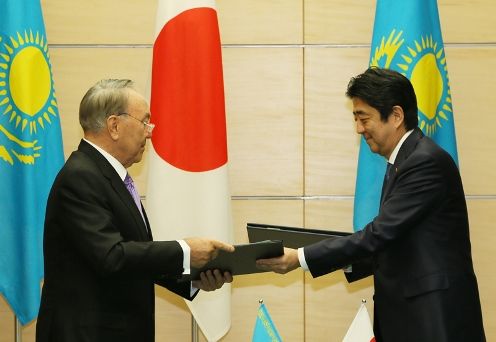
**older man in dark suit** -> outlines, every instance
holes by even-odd
[[[174,241],[153,241],[146,214],[126,169],[141,160],[147,139],[151,137],[150,111],[146,100],[134,90],[130,80],[102,80],[88,90],[81,102],[79,118],[85,135],[77,151],[73,152],[56,178],[49,196],[46,213],[44,243],[45,275],[41,305],[36,330],[36,341],[41,342],[119,342],[154,341],[154,283],[164,286],[183,297],[192,300],[199,289],[210,291],[220,288],[224,283],[232,281],[232,275],[215,270],[202,273],[201,279],[192,283],[179,281],[180,276],[189,272],[190,267],[200,267],[216,256],[219,250],[233,251],[234,247],[219,241],[197,238]]]
[[[423,134],[418,127],[416,96],[412,85],[408,79],[397,72],[372,67],[364,73],[352,79],[348,87],[347,95],[352,101],[357,133],[364,137],[371,150],[387,159],[389,164],[382,192],[379,214],[360,231],[346,237],[326,240],[297,250],[287,249],[282,257],[257,261],[260,268],[284,274],[300,266],[311,272],[312,276],[317,277],[352,264],[352,272],[347,274],[349,281],[373,274],[375,291],[374,300],[374,331],[377,341],[397,342],[402,341],[414,342],[421,341],[451,342],[456,341],[485,341],[478,287],[472,264],[468,217],[464,193],[458,168],[448,153]]]

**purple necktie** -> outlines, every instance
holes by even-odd
[[[135,203],[139,210],[143,218],[143,215],[141,205],[140,197],[134,185],[134,183],[129,173],[127,173],[124,182],[127,189],[129,191],[133,198]]]

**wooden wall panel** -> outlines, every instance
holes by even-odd
[[[49,44],[151,44],[154,38],[157,1],[153,0],[138,1],[126,0],[111,0],[107,1],[91,0],[73,0],[69,1],[53,0],[41,0]]]
[[[156,341],[191,341],[191,332],[192,316],[184,300],[178,296],[160,286],[155,286],[155,302],[156,306],[155,311],[155,315]]]
[[[345,97],[346,88],[351,77],[364,71],[367,67],[367,60],[369,52],[368,48],[340,49],[311,47],[305,49],[305,195],[354,195],[355,180],[359,141],[359,137],[355,132],[355,128],[350,101]]]
[[[2,295],[0,293],[0,342],[10,342],[14,341],[14,317],[11,310],[9,306]]]
[[[303,0],[254,0],[250,1],[238,0],[218,0],[217,5],[222,44],[298,44],[302,43],[303,31]]]
[[[295,199],[291,200],[284,199],[276,200],[259,199],[249,200],[237,199],[232,201],[232,206],[234,233],[234,243],[248,243],[248,237],[246,227],[247,223],[255,223],[279,225],[293,226],[302,227],[304,223],[303,217],[304,213],[303,208],[304,204],[302,200]]]
[[[303,191],[303,99],[302,79],[303,81],[302,48],[224,48],[223,53],[228,134],[229,164],[232,195],[240,196],[249,195],[301,195]]]
[[[444,43],[485,43],[490,42],[492,43],[496,41],[496,26],[494,23],[494,13],[496,13],[496,3],[492,0],[474,0],[470,1],[454,0],[437,0]]]
[[[305,201],[305,228],[321,229],[326,230],[333,230],[347,232],[353,232],[353,197],[341,198],[330,197],[325,199],[311,199]]]
[[[305,36],[304,40],[306,44],[369,44],[372,36],[373,23],[375,10],[375,0],[334,0],[330,1],[322,0],[306,0],[304,3],[305,27]]]
[[[496,340],[496,295],[495,291],[496,279],[496,275],[494,271],[495,255],[494,251],[496,244],[496,231],[494,223],[496,222],[496,198],[490,199],[469,199],[467,203],[469,212],[471,242],[472,246],[472,255],[476,274],[478,281],[480,295],[485,329],[487,341],[492,341]]]
[[[448,68],[452,93],[453,105],[460,166],[466,194],[471,195],[496,195],[496,183],[494,179],[494,169],[496,169],[496,160],[492,157],[496,156],[496,135],[493,130],[496,125],[496,116],[493,111],[496,106],[495,88],[496,70],[496,46],[488,47],[450,47],[446,49]]]
[[[15,340],[15,318],[10,307],[5,300],[4,298],[0,293],[0,342],[11,342]],[[26,342],[30,342],[35,340],[35,325],[36,321],[32,321],[32,322],[22,327],[21,335],[22,341]]]
[[[218,0],[217,5],[223,44],[297,44],[302,42],[303,32],[303,12],[305,24],[305,43],[312,44],[369,44],[371,39],[375,8],[375,0],[360,1],[322,0],[262,1]],[[130,1],[87,1],[77,0],[66,2],[55,0],[42,0],[48,36],[52,44],[152,44],[155,26],[156,1],[149,0],[140,2]],[[490,0],[482,0],[467,2],[456,0],[440,0],[439,7],[441,26],[445,43],[460,42],[494,42],[496,35],[496,27],[492,23],[492,15],[496,9],[496,4]]]
[[[107,1],[88,1],[76,0],[70,1],[48,0],[42,0],[48,38],[52,44],[152,44],[154,39],[157,1],[149,0],[137,2],[128,0],[122,1],[115,0]],[[223,44],[298,44],[303,42],[303,4],[301,0],[284,0],[264,1],[218,0],[217,4],[219,23]]]
[[[305,32],[304,42],[308,44],[370,44],[373,30],[376,0],[361,1],[357,0],[346,1],[338,0],[327,1],[323,0],[305,0],[304,4]],[[444,43],[483,43],[496,41],[496,26],[493,19],[496,8],[496,3],[491,0],[462,1],[458,0],[438,0],[438,7]]]

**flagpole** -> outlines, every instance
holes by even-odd
[[[14,316],[15,324],[15,342],[21,342],[22,340],[22,328],[18,319],[17,316]]]
[[[192,342],[198,342],[198,325],[195,319],[193,314],[191,314],[192,322],[191,320],[192,326],[191,324],[192,334]]]

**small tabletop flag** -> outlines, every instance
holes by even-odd
[[[253,334],[252,342],[281,342],[282,340],[274,324],[264,303],[261,303],[258,310],[255,326]]]
[[[364,303],[362,303],[344,338],[342,342],[375,342],[375,339],[372,326],[368,312],[366,307]]]

